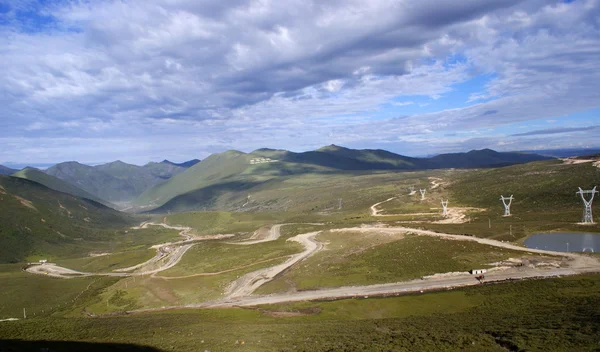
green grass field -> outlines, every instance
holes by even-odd
[[[124,252],[119,252],[112,254],[73,259],[61,260],[56,261],[58,265],[79,271],[96,273],[97,272],[109,272],[116,269],[125,268],[139,264],[150,259],[156,255],[156,250],[152,249],[141,249]]]
[[[521,257],[524,253],[484,245],[467,241],[455,241],[426,236],[408,235],[378,235],[374,230],[371,234],[346,232],[326,232],[316,237],[319,241],[327,243],[326,248],[258,289],[257,294],[264,294],[294,290],[306,290],[341,286],[364,285],[404,281],[438,273],[461,271],[467,271],[474,268],[487,267],[486,264],[513,257]]]
[[[221,242],[201,242],[188,250],[178,265],[159,274],[168,277],[189,275],[201,273],[214,273],[251,265],[256,263],[279,258],[286,258],[291,255],[302,251],[303,247],[299,244],[295,242],[285,242],[285,240],[279,240],[277,241],[267,242],[250,245],[240,245],[228,244]]]
[[[21,271],[21,266],[13,264],[0,265],[0,319],[11,318],[23,318],[23,307],[29,317],[51,316],[63,316],[75,311],[75,316],[80,316],[81,303],[88,302],[104,288],[115,283],[118,279],[103,277],[74,278],[66,280],[38,275],[34,275]]]
[[[387,298],[351,299],[329,302],[309,302],[260,307],[252,309],[178,310],[118,317],[92,318],[39,318],[3,323],[0,333],[0,343],[6,346],[26,346],[29,341],[70,341],[63,350],[82,342],[90,343],[90,349],[102,347],[98,343],[123,343],[150,346],[161,351],[239,351],[507,351],[597,351],[600,310],[600,274],[575,277],[483,285],[455,290]],[[50,342],[39,346],[55,346]]]

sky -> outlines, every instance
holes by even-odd
[[[166,159],[182,161],[232,149],[248,152],[262,147],[300,151],[312,150],[332,143],[353,148],[379,148],[405,155],[415,156],[489,148],[501,151],[600,147],[600,0],[551,1],[533,0],[331,0],[327,1],[295,0],[128,0],[0,0],[0,164],[51,164],[71,159],[90,164],[119,160],[137,164]]]

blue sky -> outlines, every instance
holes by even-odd
[[[600,0],[555,1],[533,0],[423,0],[418,2],[405,0],[265,1],[152,0],[142,1],[97,0],[60,1],[0,0],[0,100],[0,165],[10,163],[44,165],[70,160],[94,164],[118,159],[137,164],[166,159],[182,161],[230,149],[249,151],[263,147],[303,151],[334,144],[357,148],[380,148],[412,156],[490,148],[500,151],[600,147],[597,136],[600,129],[600,21]]]

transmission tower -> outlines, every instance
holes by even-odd
[[[425,197],[426,189],[419,189],[421,196],[421,200],[425,200]]]
[[[443,199],[441,202],[441,203],[443,210],[442,214],[443,216],[447,216],[447,212],[448,200],[444,201]]]
[[[415,192],[415,188],[414,186],[410,186],[409,188],[408,186],[409,194],[413,194]]]
[[[596,190],[596,186],[591,190],[582,190],[579,186],[579,191],[575,193],[580,195],[584,203],[585,208],[584,209],[583,223],[586,224],[593,224],[592,208],[592,204],[595,194],[599,192],[597,191]],[[585,195],[587,194],[591,194],[590,200],[586,200]]]
[[[500,201],[501,199],[504,205],[505,209],[504,217],[505,216],[510,216],[510,207],[513,199],[513,195],[512,195],[509,197],[505,197],[501,195]],[[508,200],[508,204],[507,202]]]

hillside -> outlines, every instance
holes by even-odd
[[[72,184],[99,198],[109,202],[127,202],[142,194],[145,190],[158,184],[187,169],[182,167],[163,162],[159,163],[150,163],[143,166],[128,164],[121,161],[117,161],[92,167],[75,162],[60,163],[48,169],[46,173]]]
[[[0,175],[11,175],[14,173],[18,171],[18,170],[6,167],[7,166],[0,165]]]
[[[53,166],[46,170],[46,173],[70,183],[100,198],[110,202],[114,202],[125,201],[136,196],[135,188],[125,180],[119,179],[94,167],[74,162],[65,162]]]
[[[539,161],[552,159],[553,158],[530,153],[508,152],[499,152],[489,149],[473,150],[466,153],[457,153],[443,154],[427,159],[431,168],[479,168],[498,167],[525,163],[533,161]]]
[[[377,171],[414,171],[430,169],[487,167],[507,165],[548,159],[534,154],[508,153],[501,153],[490,150],[484,150],[441,155],[431,158],[412,158],[381,150],[356,150],[332,145],[313,151],[296,153],[284,150],[260,149],[248,154],[238,151],[231,151],[212,155],[193,167],[165,182],[144,192],[134,203],[138,211],[183,211],[214,207],[218,203],[227,199],[229,204],[226,209],[232,209],[232,204],[261,188],[269,187],[273,189],[286,186],[285,181],[293,177],[313,175],[358,174]]]
[[[21,262],[32,256],[46,257],[80,255],[98,247],[97,243],[102,242],[104,247],[110,248],[110,243],[115,237],[117,229],[123,228],[138,222],[130,216],[116,211],[96,202],[55,191],[33,181],[15,177],[0,176],[0,263]]]
[[[30,180],[45,186],[53,190],[69,194],[80,198],[84,198],[105,204],[105,201],[71,184],[56,177],[49,175],[38,169],[28,167],[13,174],[12,176]]]

